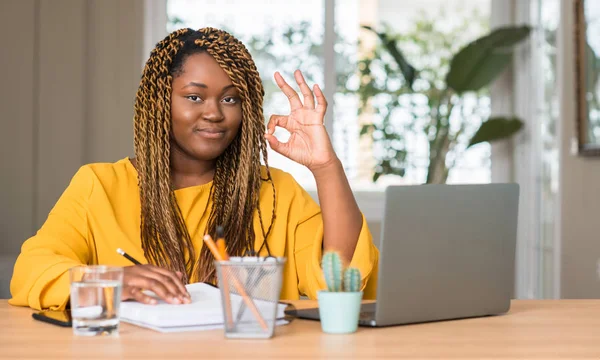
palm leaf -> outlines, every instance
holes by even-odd
[[[362,26],[362,28],[369,30],[373,32],[379,37],[382,42],[384,47],[390,54],[394,59],[398,66],[402,74],[408,85],[411,89],[417,73],[416,69],[408,62],[402,52],[398,48],[395,41],[382,32],[378,32],[369,26]]]
[[[523,126],[523,122],[519,119],[515,117],[510,118],[498,117],[493,117],[484,122],[476,132],[470,141],[467,147],[468,148],[476,144],[484,142],[491,142],[509,137],[519,131]]]
[[[456,54],[452,59],[450,65],[450,69],[446,77],[447,86],[460,94],[467,91],[476,91],[489,84],[512,62],[513,47],[528,36],[531,29],[527,26],[520,27],[505,27],[496,29],[489,34],[478,39],[470,43]]]

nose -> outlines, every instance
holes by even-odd
[[[207,100],[204,107],[202,117],[206,120],[212,122],[219,122],[224,120],[224,116],[220,106],[219,102],[215,100]]]

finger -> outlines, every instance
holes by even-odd
[[[182,282],[178,279],[175,274],[165,269],[156,266],[148,265],[148,267],[144,270],[148,270],[148,273],[144,272],[144,275],[160,282],[164,286],[165,286],[172,296],[177,298],[183,303],[188,303],[190,296]]]
[[[324,95],[322,91],[319,86],[316,83],[314,86],[314,91],[317,102],[317,105],[315,109],[319,112],[324,115],[326,111],[328,105]]]
[[[149,290],[153,292],[161,299],[169,303],[174,304],[181,304],[182,302],[177,294],[171,292],[161,281],[149,276],[145,276],[151,271],[148,271],[143,274],[133,274],[127,277],[127,280],[123,282],[127,285],[126,286],[138,288],[145,290]]]
[[[156,299],[150,296],[143,293],[140,289],[136,288],[132,288],[131,292],[130,290],[131,298],[141,303],[147,304],[154,305],[158,303]]]
[[[189,297],[189,294],[182,281],[182,274],[179,272],[180,276],[166,269],[155,266],[150,266],[150,270],[157,272],[162,275],[167,277],[171,282],[165,285],[169,285],[173,284],[177,290],[175,293],[179,293],[182,297]]]
[[[191,296],[189,292],[189,290],[188,292],[186,287],[185,289],[185,284],[184,286],[186,293],[186,298],[184,298],[184,302],[187,303],[191,302]],[[182,283],[183,285],[183,273],[179,271],[175,271],[177,272],[175,273],[178,277],[179,279]]]
[[[150,304],[154,304],[158,303],[157,299],[149,295],[143,293],[142,289],[133,286],[125,285],[124,284],[121,297],[123,301],[133,299],[141,302]]]
[[[309,87],[306,83],[304,78],[300,70],[296,70],[294,74],[296,82],[297,82],[304,97],[304,107],[312,110],[315,109],[315,105],[313,92],[311,91]]]
[[[271,116],[267,125],[267,132],[269,135],[273,135],[275,131],[276,126],[279,126],[285,128],[287,127],[288,118],[287,116],[279,115],[271,115]]]
[[[291,111],[299,109],[303,107],[302,103],[298,95],[294,89],[285,81],[279,72],[276,72],[274,76],[275,80],[277,84],[284,94],[288,97],[290,103]]]
[[[289,147],[288,143],[284,143],[279,141],[274,135],[266,134],[265,137],[267,141],[268,141],[271,148],[271,149],[284,156],[289,157]]]

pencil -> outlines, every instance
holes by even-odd
[[[262,317],[256,306],[252,300],[248,295],[243,287],[235,277],[232,277],[233,284],[242,297],[244,301],[254,314],[263,329],[267,331],[268,327],[265,321]],[[224,261],[224,259],[219,251],[217,246],[211,237],[208,234],[204,236],[204,241],[212,253],[215,258],[219,261]]]
[[[216,243],[218,249],[220,253],[224,260],[229,260],[229,257],[226,250],[226,246],[224,238],[224,230],[222,226],[217,226],[216,231],[217,238]]]
[[[123,250],[120,248],[119,248],[115,251],[126,258],[136,265],[142,265],[140,262],[128,254]],[[189,298],[191,298],[191,296],[187,290],[186,288],[187,296]]]
[[[115,251],[126,258],[132,262],[133,264],[138,265],[142,265],[141,263],[134,258],[128,254],[123,250],[120,248],[119,248]]]
[[[224,296],[227,318],[227,322],[229,329],[233,328],[233,317],[231,311],[231,303],[229,289],[228,280],[229,272],[226,268],[222,268],[223,274],[220,285],[227,290],[223,292]],[[217,236],[216,244],[219,251],[224,260],[230,260],[226,250],[226,246],[224,236],[224,228],[221,226],[217,226],[216,231],[216,238]]]

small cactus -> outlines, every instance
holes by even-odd
[[[324,254],[322,260],[322,266],[324,274],[328,289],[331,292],[337,292],[342,291],[342,266],[340,258],[338,254],[334,252],[329,252]]]
[[[347,268],[344,273],[344,291],[349,292],[359,292],[360,288],[361,281],[360,270],[356,268]]]
[[[359,270],[355,268],[349,268],[344,270],[342,264],[339,254],[335,252],[326,252],[322,258],[322,267],[328,291],[333,292],[340,292],[344,291],[349,292],[356,292],[360,291],[361,279],[361,275]]]

